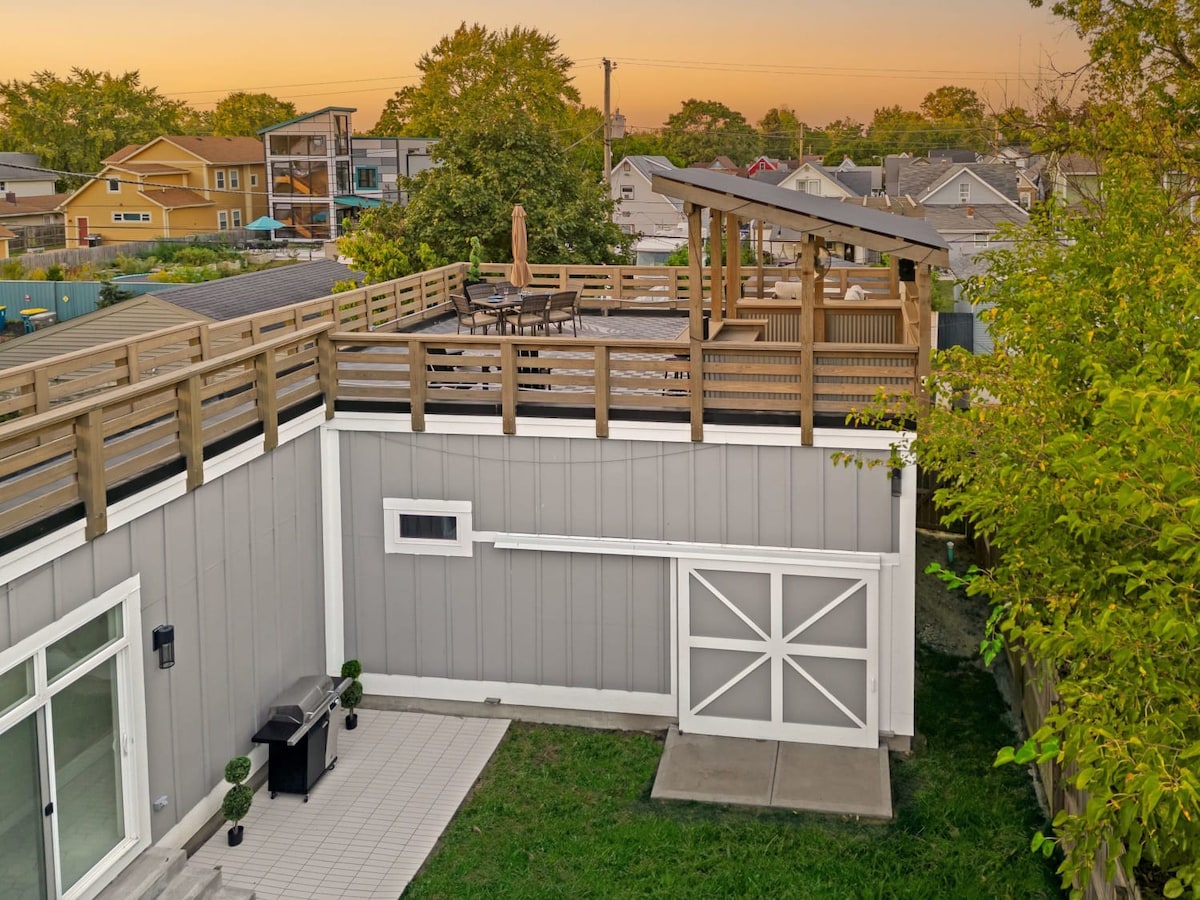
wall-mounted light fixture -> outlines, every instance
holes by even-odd
[[[175,663],[174,638],[174,627],[170,625],[161,625],[154,628],[152,632],[152,647],[158,654],[160,669],[167,669],[173,667]]]
[[[890,471],[891,494],[894,498],[902,496],[902,468],[898,467],[893,467]]]

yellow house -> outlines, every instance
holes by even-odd
[[[266,213],[267,205],[263,143],[251,137],[162,136],[142,145],[129,145],[102,161],[105,167],[93,179],[70,195],[59,207],[65,215],[66,247],[86,246],[99,240],[106,243],[188,237],[239,228]]]

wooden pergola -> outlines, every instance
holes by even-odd
[[[930,300],[931,266],[949,266],[948,244],[925,221],[702,169],[678,169],[652,175],[652,188],[656,192],[683,200],[688,222],[689,282],[699,286],[703,279],[703,210],[710,210],[711,280],[710,308],[713,327],[719,329],[726,319],[736,318],[741,279],[739,235],[742,221],[758,222],[758,286],[762,291],[762,229],[764,221],[790,228],[802,234],[799,270],[801,284],[800,343],[805,349],[801,367],[811,371],[813,365],[815,308],[823,301],[824,287],[816,266],[818,253],[827,238],[887,253],[895,280],[902,282],[901,297],[916,305],[919,328],[918,373],[928,374],[930,347]],[[690,291],[690,333],[692,361],[702,359],[704,299],[700,290]],[[900,260],[912,263],[901,271]]]

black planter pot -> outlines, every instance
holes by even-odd
[[[356,729],[358,722],[358,717],[356,713],[351,713],[346,716],[346,730],[352,730]]]
[[[243,840],[243,826],[239,825],[235,825],[229,829],[227,833],[228,843],[229,846],[234,847],[240,845]]]

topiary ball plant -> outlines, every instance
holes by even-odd
[[[243,827],[239,823],[247,814],[251,807],[254,792],[250,786],[243,783],[251,772],[251,762],[248,757],[241,756],[230,759],[225,768],[225,779],[232,785],[223,798],[221,808],[223,817],[232,824],[227,836],[229,846],[238,846],[243,840]]]
[[[352,678],[351,684],[342,692],[340,699],[347,712],[346,725],[348,731],[357,728],[357,716],[353,710],[362,703],[363,689],[358,679],[362,672],[361,662],[352,659],[345,662],[342,667],[341,672],[342,677]]]

